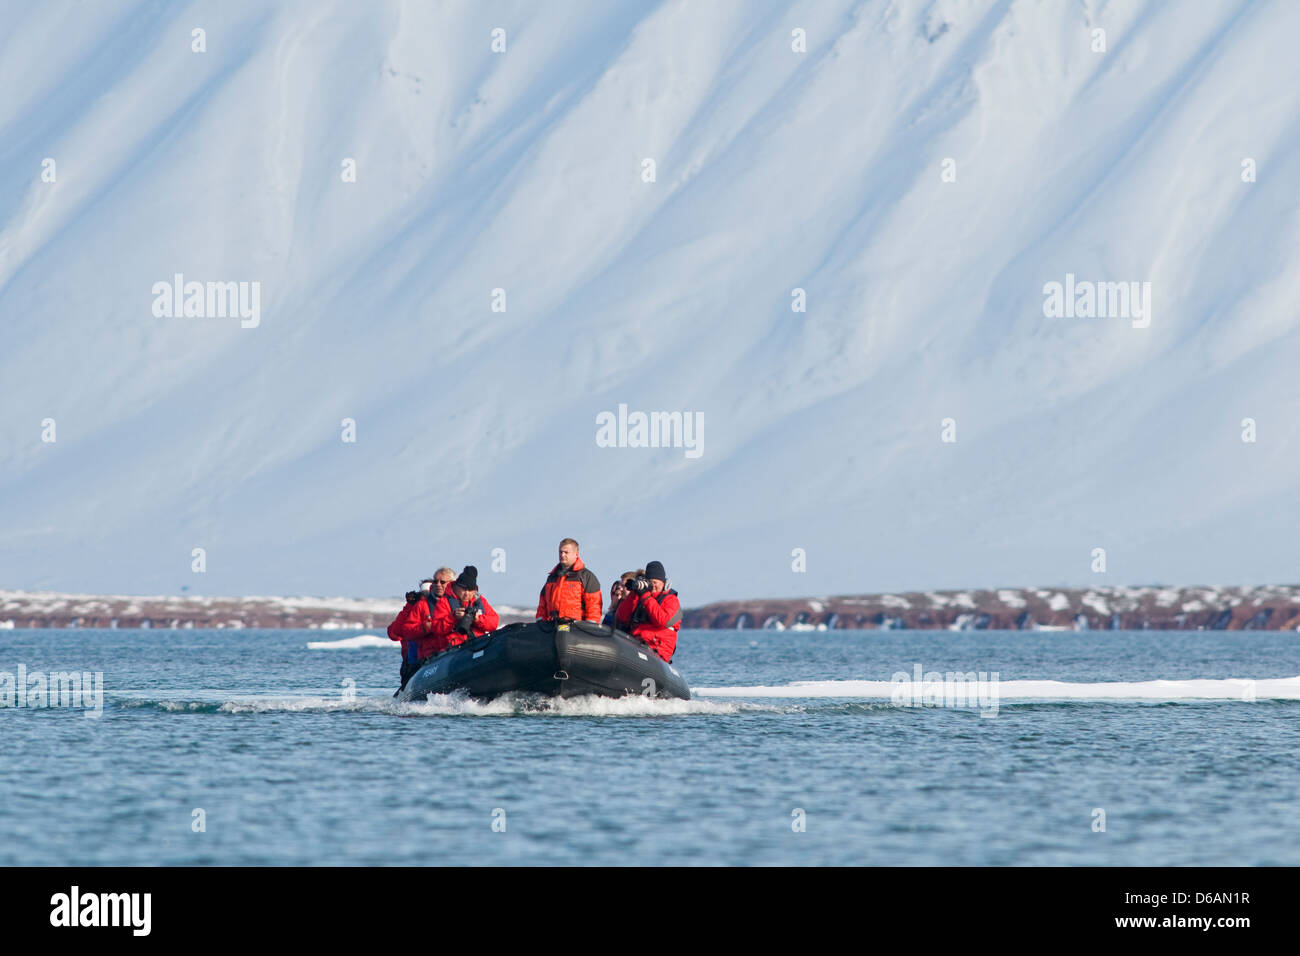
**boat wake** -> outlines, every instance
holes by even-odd
[[[593,696],[562,698],[517,694],[508,694],[490,701],[475,700],[459,693],[442,695],[431,695],[424,701],[414,701],[398,705],[398,712],[416,716],[504,716],[537,715],[592,717],[654,717],[707,714],[732,714],[755,708],[743,702],[649,698],[644,696],[628,696],[620,698]],[[757,709],[774,710],[769,706]]]
[[[522,694],[508,694],[489,701],[474,699],[463,693],[432,695],[421,701],[397,701],[388,690],[358,688],[354,696],[331,693],[290,695],[280,694],[242,694],[226,691],[187,691],[176,697],[160,697],[156,694],[109,694],[108,707],[126,710],[152,709],[168,713],[260,714],[265,713],[369,713],[408,717],[500,717],[523,716],[588,717],[662,717],[688,715],[726,715],[749,711],[779,711],[787,708],[753,702],[665,699],[634,696],[615,698],[588,696],[564,699]]]

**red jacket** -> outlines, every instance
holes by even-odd
[[[642,594],[630,593],[620,603],[616,613],[616,621],[621,628],[644,641],[665,661],[670,662],[673,656],[680,628],[681,610],[676,590],[667,589],[656,593],[647,591]]]
[[[562,573],[558,564],[553,568],[541,590],[536,616],[540,620],[549,620],[556,617],[600,623],[602,616],[603,597],[600,584],[594,573],[587,569],[581,559],[577,558],[570,570]]]
[[[468,640],[467,636],[455,629],[457,621],[454,612],[463,606],[450,587],[442,598],[435,602],[432,616],[431,627],[433,635],[442,643],[443,649],[461,644]],[[479,612],[474,620],[473,629],[475,636],[480,636],[496,629],[499,623],[499,616],[484,597],[480,594],[474,603]]]
[[[432,610],[427,599],[422,596],[418,601],[406,604],[386,630],[390,639],[401,642],[403,660],[409,660],[413,653],[416,660],[421,660],[445,649],[446,643],[432,635]]]

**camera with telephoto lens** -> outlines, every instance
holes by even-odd
[[[435,581],[431,578],[426,578],[421,581],[420,589],[406,592],[406,600],[408,604],[415,603],[422,598],[431,598],[433,594],[433,588]]]
[[[473,636],[473,629],[474,621],[478,613],[478,609],[466,609],[462,616],[457,622],[454,629],[468,637]]]
[[[649,579],[643,576],[639,576],[630,580],[626,585],[629,590],[636,593],[643,593],[651,589],[651,585]]]

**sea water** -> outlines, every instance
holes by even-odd
[[[0,701],[0,864],[1039,864],[1197,865],[1300,864],[1300,637],[1288,632],[683,632],[675,663],[697,691],[693,701],[511,699],[482,703],[453,696],[406,704],[392,700],[400,656],[390,641],[360,632],[14,630],[0,638],[0,675],[18,675],[99,674],[103,700]],[[952,703],[913,684],[952,674],[985,674],[996,697]]]

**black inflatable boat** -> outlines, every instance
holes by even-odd
[[[618,697],[629,695],[690,699],[690,688],[680,674],[642,642],[618,630],[584,621],[539,621],[511,624],[448,650],[430,659],[410,680],[398,696],[400,700],[422,700],[428,695],[464,690],[472,697],[488,699],[513,692],[568,698],[586,695]]]

